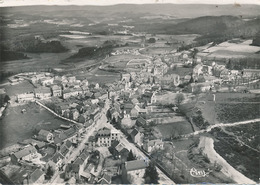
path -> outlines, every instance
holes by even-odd
[[[197,131],[194,132],[189,134],[183,135],[180,137],[189,137],[193,136],[198,135],[205,132],[210,132],[213,128],[226,127],[230,127],[240,125],[248,124],[253,123],[260,122],[260,118],[256,118],[258,119],[255,119],[243,121],[231,123],[220,123],[213,125],[210,126],[206,129],[201,130]]]
[[[82,127],[82,124],[73,120],[69,119],[59,115],[49,108],[40,102],[36,100],[35,103],[39,105],[50,112],[51,113],[60,118],[67,121],[71,122],[75,124],[81,125]]]
[[[220,165],[222,166],[221,172],[227,176],[228,177],[232,179],[237,183],[242,184],[253,184],[257,183],[248,178],[239,172],[235,169],[229,164],[228,164],[226,160],[219,155],[214,149],[214,140],[211,138],[203,136],[201,136],[200,139],[199,148],[203,148],[203,152],[206,154],[210,161],[210,162],[214,164],[215,162]]]

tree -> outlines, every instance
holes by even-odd
[[[10,98],[7,94],[4,99],[4,102],[7,103],[10,99]]]
[[[127,161],[137,160],[136,159],[136,158],[133,153],[131,149],[127,157]]]
[[[111,114],[110,110],[107,110],[106,116],[108,120],[111,120]]]
[[[184,99],[185,99],[183,94],[179,93],[181,94],[177,94],[175,98],[175,102],[176,101],[178,105],[182,103]]]
[[[196,56],[198,52],[198,49],[196,48],[194,48],[191,54],[192,58],[194,59]]]
[[[148,167],[146,167],[144,177],[143,177],[145,181],[144,183],[147,184],[158,184],[159,176],[155,166],[154,162],[150,162]]]
[[[44,177],[48,180],[51,179],[54,174],[54,171],[51,167],[50,165],[47,169],[46,176]]]
[[[156,39],[154,38],[149,38],[148,41],[148,43],[155,43],[156,41]]]

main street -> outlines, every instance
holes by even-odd
[[[69,163],[77,158],[82,150],[86,147],[85,143],[87,142],[90,136],[94,135],[94,132],[98,130],[99,128],[103,127],[103,123],[107,123],[106,112],[108,109],[108,104],[107,100],[104,108],[103,108],[101,112],[101,116],[100,119],[98,119],[96,123],[94,122],[93,124],[86,128],[86,133],[84,134],[84,138],[82,139],[80,143],[77,147],[78,148],[73,149],[73,151],[69,158],[66,162],[66,164],[70,164]],[[64,172],[62,171],[60,172],[57,173],[59,174],[55,174],[55,176],[51,182],[50,182],[51,184],[64,183],[64,179],[63,179],[59,176]]]
[[[106,100],[105,106],[104,107],[101,112],[101,116],[100,119],[98,119],[96,123],[94,123],[87,128],[86,129],[86,133],[84,137],[78,147],[73,150],[73,152],[66,163],[67,164],[74,160],[79,156],[80,152],[84,149],[86,145],[85,144],[88,140],[90,136],[94,135],[95,131],[99,130],[101,128],[106,127],[111,129],[115,129],[117,130],[114,126],[107,122],[107,120],[106,113],[109,107],[109,100]],[[127,149],[132,150],[135,155],[136,155],[138,159],[143,159],[149,161],[149,160],[144,153],[137,148],[133,143],[131,143],[127,140],[125,135],[119,130],[121,136],[120,141],[125,145]],[[158,167],[157,169],[160,178],[159,183],[162,184],[175,184],[172,180],[167,177]],[[63,173],[62,171],[55,175],[51,181],[50,184],[64,183],[64,179],[63,179],[59,176]]]

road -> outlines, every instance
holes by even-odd
[[[214,146],[214,140],[211,138],[203,136],[201,136],[200,139],[199,148],[203,148],[203,152],[207,155],[211,163],[216,163],[222,166],[221,172],[233,180],[237,183],[242,184],[254,184],[257,183],[248,178],[241,173],[235,169],[229,164],[228,165],[227,161],[223,158],[215,151]]]
[[[255,119],[243,121],[231,123],[221,123],[209,126],[207,129],[203,129],[203,130],[196,131],[192,133],[184,135],[181,135],[181,137],[189,137],[201,134],[202,133],[209,132],[214,128],[225,127],[229,127],[241,125],[254,123],[259,122],[260,122],[260,118],[256,118],[258,119]]]
[[[108,105],[106,102],[105,106],[101,112],[101,116],[100,119],[98,119],[96,123],[94,123],[87,128],[86,129],[86,133],[84,136],[84,137],[81,142],[78,146],[78,147],[74,149],[72,154],[70,156],[68,161],[66,161],[66,164],[70,163],[71,161],[75,160],[80,153],[86,146],[85,144],[88,140],[90,136],[94,135],[94,132],[100,128],[104,127],[102,126],[104,125],[102,124],[107,122],[106,113],[107,108],[108,110]],[[50,184],[64,183],[64,179],[60,178],[60,175],[64,172],[59,172],[57,176],[56,174],[55,177],[51,180]]]
[[[135,155],[138,158],[136,159],[141,159],[145,160],[149,162],[149,160],[147,156],[132,143],[131,143],[127,140],[125,135],[121,132],[121,130],[116,129],[114,126],[106,122],[105,121],[105,126],[111,129],[115,129],[119,131],[121,136],[120,138],[120,142],[126,146],[128,150],[132,150],[132,151]],[[175,184],[172,180],[167,177],[158,167],[156,167],[160,178],[159,180],[159,184]]]

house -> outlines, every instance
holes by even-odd
[[[145,171],[145,170],[148,165],[148,163],[144,160],[134,160],[132,161],[128,161],[123,164],[122,169],[122,176],[124,183],[130,182],[131,184],[133,178],[143,178]]]
[[[142,144],[142,134],[135,128],[130,134],[130,136],[133,142],[139,145],[140,147]]]
[[[121,74],[121,81],[130,82],[131,75],[128,73],[124,73],[126,74]]]
[[[54,111],[58,114],[59,114],[63,116],[65,112],[65,111],[69,111],[70,106],[69,105],[68,103],[60,103],[56,105],[55,104]]]
[[[47,142],[51,143],[49,142],[53,142],[53,138],[54,138],[52,133],[46,130],[41,129],[38,134],[37,137],[38,140]]]
[[[84,114],[80,114],[78,118],[78,122],[82,123],[86,123],[90,118],[88,114],[82,113]]]
[[[114,140],[119,140],[120,131],[119,133],[119,131],[115,129],[111,129],[111,138],[112,142]]]
[[[77,120],[78,120],[79,114],[78,110],[76,109],[72,109],[70,112],[70,119]]]
[[[95,112],[94,114],[90,114],[90,117],[95,123],[101,116],[100,112]]]
[[[35,147],[33,146],[29,146],[12,154],[11,155],[11,162],[15,164],[16,164],[23,160],[31,161],[32,159],[37,158],[37,151]]]
[[[188,85],[188,91],[191,92],[196,92],[194,91],[203,92],[207,92],[211,90],[212,89],[212,85],[211,82],[204,82],[202,83],[192,83]]]
[[[52,97],[51,96],[51,92],[50,88],[46,87],[38,87],[40,88],[36,88],[34,91],[35,93],[35,97],[40,99],[44,99]]]
[[[249,78],[260,77],[260,69],[243,69],[242,73],[243,77]]]
[[[71,76],[67,77],[67,79],[69,83],[74,83],[76,81],[76,77],[74,76]]]
[[[80,178],[79,171],[80,173],[80,165],[78,164],[69,163],[66,167],[65,170],[65,179],[69,179],[73,177],[77,180],[81,179]]]
[[[71,111],[68,109],[64,112],[63,117],[70,119],[71,112],[70,114]]]
[[[139,113],[139,109],[137,108],[137,104],[130,112],[130,117],[133,118],[133,119],[138,117]]]
[[[37,168],[37,169],[32,172],[28,177],[28,181],[27,184],[42,184],[44,182],[45,178],[45,173],[41,170]]]
[[[131,103],[124,103],[122,107],[123,107],[124,111],[125,117],[130,117],[131,110],[133,109],[134,105]]]
[[[136,125],[140,126],[144,126],[147,125],[147,120],[145,119],[141,116],[139,117],[138,117],[136,121]]]
[[[98,184],[111,184],[112,180],[111,176],[106,173],[104,173],[102,177],[98,182]]]
[[[69,88],[71,89],[67,89],[63,90],[63,99],[66,99],[72,96],[78,96],[80,94],[81,90],[82,89],[75,89]]]
[[[148,103],[149,104],[156,103],[156,97],[154,92],[145,91],[143,95],[142,94],[142,99]]]
[[[52,157],[51,161],[53,162],[54,166],[51,166],[56,170],[57,170],[61,169],[63,165],[63,161],[64,157],[60,152],[56,152],[54,156]]]
[[[158,139],[153,140],[145,141],[143,145],[144,150],[145,150],[149,153],[155,150],[162,149],[163,149],[164,145],[163,141]]]
[[[198,76],[201,74],[203,74],[203,65],[199,64],[197,64],[193,69],[193,75]]]
[[[88,86],[89,84],[89,83],[87,79],[85,79],[81,81],[81,85],[84,86]]]
[[[97,133],[97,145],[100,146],[111,146],[111,130],[105,127],[104,128],[99,130]]]
[[[57,97],[61,97],[62,95],[62,88],[60,86],[56,85],[55,85],[51,87],[52,96]]]
[[[23,94],[18,94],[17,97],[17,102],[20,102],[18,103],[23,102],[33,101],[34,99],[34,93],[21,93]]]
[[[120,117],[121,117],[118,111],[113,107],[114,108],[112,108],[109,110],[111,115],[111,120],[113,120],[114,119],[116,123]]]
[[[45,78],[41,78],[40,81],[41,85],[44,86],[50,85],[53,84],[54,80],[54,78],[48,77],[43,77]]]
[[[177,74],[170,74],[166,75],[160,78],[159,81],[160,79],[160,84],[163,85],[169,85],[173,84],[174,86],[178,86],[180,83],[180,76]]]
[[[93,93],[89,91],[87,91],[86,93],[85,91],[85,96],[86,98],[90,98],[93,97]]]

